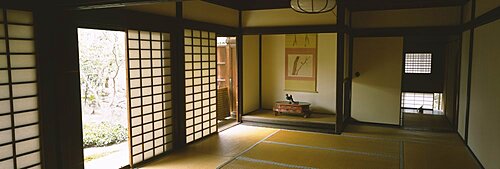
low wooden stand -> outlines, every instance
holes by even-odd
[[[280,115],[284,112],[287,113],[297,113],[302,114],[304,118],[306,118],[310,116],[310,111],[309,106],[310,108],[310,103],[302,102],[297,102],[293,103],[286,101],[280,101],[276,102],[273,108],[274,113],[275,111],[275,116]]]

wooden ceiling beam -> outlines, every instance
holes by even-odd
[[[468,0],[385,0],[381,1],[365,0],[351,0],[346,2],[346,6],[352,11],[358,11],[381,10],[404,9],[421,8],[438,7],[457,6],[465,4]]]

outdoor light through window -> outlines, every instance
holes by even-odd
[[[292,9],[298,12],[311,14],[322,13],[328,12],[333,10],[336,6],[337,5],[336,0],[291,0],[290,3]]]

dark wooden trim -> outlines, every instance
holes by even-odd
[[[335,100],[336,106],[336,122],[337,124],[334,131],[338,134],[342,133],[345,119],[344,116],[344,100],[343,102],[344,94],[344,57],[345,53],[344,52],[344,47],[345,29],[343,29],[337,32],[337,57],[336,62],[337,60],[336,74],[336,102]],[[345,10],[343,0],[338,0],[337,3],[337,23],[341,28],[345,27]]]
[[[262,104],[262,42],[263,42],[262,38],[262,34],[259,34],[259,110],[261,110],[263,109]]]
[[[349,119],[349,124],[360,125],[368,125],[373,126],[386,127],[397,128],[401,128],[401,126],[400,125],[392,124],[386,124],[382,123],[370,122],[359,121],[352,118]]]
[[[353,28],[352,30],[352,34],[357,37],[386,37],[393,36],[416,35],[453,35],[461,32],[461,27],[462,26],[459,25],[455,26],[443,26],[421,27],[413,27],[391,28]]]
[[[350,9],[353,11],[363,11],[386,10],[394,10],[405,9],[426,8],[449,7],[457,6],[465,4],[468,0],[463,0],[435,1],[414,1],[416,2],[406,1],[407,2],[400,1],[398,4],[398,1],[393,1],[393,3],[389,2],[384,2],[370,1],[363,3],[363,1],[362,1],[356,0],[358,1],[353,1],[345,5]]]
[[[215,32],[228,36],[233,36],[238,34],[238,28],[210,23],[185,19],[181,17],[173,17],[153,14],[121,9],[97,9],[99,10],[94,10],[72,11],[72,17],[78,26],[82,27],[123,31],[129,29],[137,29],[160,32],[173,31],[181,25],[193,29],[197,29]],[[182,9],[176,9],[176,15],[181,15]]]
[[[500,19],[500,7],[496,7],[496,8],[487,12],[480,16],[476,17],[473,16],[476,14],[471,15],[471,19],[469,22],[465,23],[464,22],[463,31],[479,27],[486,24],[493,22],[499,19]],[[475,14],[475,9],[471,9],[471,14],[473,10],[474,12]],[[475,6],[475,4],[471,5],[474,6]],[[472,2],[475,3],[475,1]]]
[[[238,80],[237,78],[238,84],[238,122],[242,123],[243,107],[244,102],[243,95],[243,86],[244,88],[243,79],[243,70],[244,72],[243,65],[243,36],[241,32],[242,28],[242,11],[238,11],[238,18],[239,18],[238,22],[238,26],[237,45],[237,65],[238,73],[237,71]]]
[[[474,39],[474,29],[473,27],[470,31],[469,48],[469,57],[468,70],[467,89],[467,97],[466,110],[465,119],[466,117],[465,126],[465,141],[468,146],[469,127],[470,107],[471,86],[472,70],[473,55]],[[472,0],[471,4],[472,8],[471,13],[471,20],[475,20],[475,14],[476,0]]]
[[[220,35],[229,36],[231,36],[238,35],[239,31],[238,28],[236,28],[228,26],[221,25],[209,23],[207,22],[196,21],[192,20],[184,19],[182,21],[186,28],[193,29],[197,29],[207,31],[215,32]]]
[[[400,81],[401,79],[400,90],[399,97],[400,97],[399,101],[400,101],[399,105],[403,105],[402,104],[403,100],[402,96],[404,84],[405,68],[405,53],[407,52],[405,40],[406,37],[403,36],[403,51],[401,55],[402,60],[401,63],[401,74]],[[401,109],[404,107],[400,106],[399,110],[400,110],[399,126],[404,127],[404,111]]]
[[[69,10],[84,10],[103,9],[109,9],[114,8],[131,6],[144,5],[165,2],[165,0],[72,0],[68,1],[62,1],[51,4],[52,5],[56,5]]]
[[[5,1],[0,1],[0,7],[3,8],[18,10],[26,10],[33,11],[37,9],[37,8],[42,9],[40,8],[50,9],[50,7],[47,7],[47,4],[42,2],[34,1],[34,2],[31,0],[19,0],[11,1],[7,0]]]
[[[173,147],[174,151],[180,149],[186,145],[186,116],[185,112],[186,108],[185,99],[185,78],[184,43],[184,25],[179,21],[175,29],[173,30],[171,35],[171,39],[173,39],[172,46],[172,55],[171,59],[172,65],[172,98],[177,98],[172,100],[173,107],[173,119],[174,129],[173,138],[174,142]],[[183,17],[182,2],[176,2],[176,20],[178,21],[182,20]]]
[[[347,29],[345,26],[333,25],[309,25],[305,26],[286,26],[264,27],[247,27],[243,28],[242,33],[242,34],[246,35],[269,34],[287,34],[308,33],[326,33],[344,31]]]
[[[99,10],[71,11],[72,18],[75,23],[80,27],[85,27],[101,29],[106,29],[119,30],[123,31],[129,29],[140,29],[144,30],[160,32],[171,31],[176,28],[171,25],[177,25],[177,20],[176,18],[164,16],[133,11],[120,9],[102,9]]]
[[[464,33],[460,33],[458,37],[459,37],[459,56],[457,63],[458,63],[457,68],[457,77],[455,83],[456,81],[456,91],[455,110],[455,117],[456,117],[454,122],[456,125],[454,129],[457,131],[458,131],[458,127],[460,112],[460,94],[461,96],[460,88],[461,76],[462,56],[462,45],[463,41],[462,34]],[[463,4],[460,8],[460,24],[464,25],[464,11]]]

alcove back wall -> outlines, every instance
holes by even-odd
[[[318,54],[317,59],[317,93],[299,92],[285,91],[285,35],[262,35],[262,42],[262,105],[263,109],[271,109],[276,101],[285,100],[285,94],[292,94],[295,100],[299,101],[303,101],[311,103],[311,110],[316,113],[323,113],[334,114],[336,105],[335,103],[336,91],[336,73],[337,33],[320,33],[318,36],[317,50]]]

